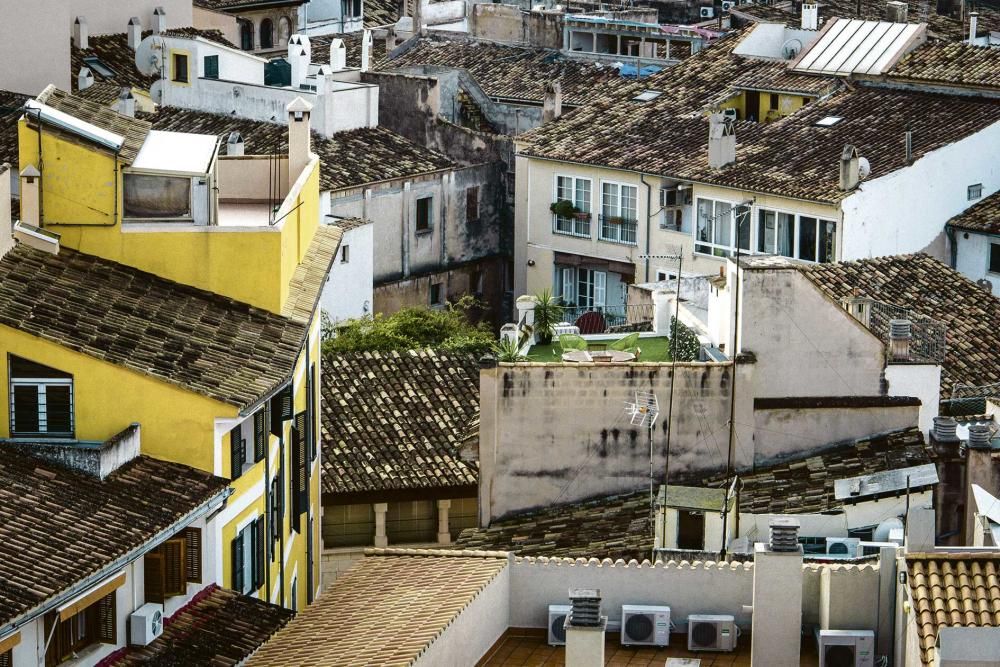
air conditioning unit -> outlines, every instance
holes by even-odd
[[[721,9],[725,12],[730,11],[734,7],[736,3],[731,0],[723,0],[721,4]]]
[[[548,605],[548,644],[552,646],[561,646],[566,644],[566,637],[564,625],[567,617],[572,609],[572,605]]]
[[[640,605],[622,605],[621,644],[625,646],[636,645],[668,646],[670,638],[670,608],[666,606]]]
[[[858,544],[856,556],[860,558],[874,555],[878,555],[882,547],[895,547],[900,546],[893,542],[869,542],[863,541]]]
[[[820,630],[817,635],[819,654],[819,667],[874,667],[874,632],[869,630]]]
[[[737,630],[734,617],[730,615],[690,615],[688,619],[688,651],[734,651],[737,645]]]
[[[146,646],[162,634],[163,626],[163,605],[156,603],[146,603],[130,615],[130,644],[136,646]]]
[[[700,17],[703,19],[710,19],[714,17],[714,7],[700,7]]]
[[[826,537],[826,554],[831,555],[846,556],[853,557],[857,554],[859,545],[861,541],[859,538]]]

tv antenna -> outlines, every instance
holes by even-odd
[[[654,509],[655,505],[654,486],[654,464],[653,441],[653,430],[659,414],[659,407],[658,400],[654,392],[635,390],[633,401],[626,401],[624,405],[624,413],[630,424],[639,427],[646,427],[649,441],[649,465],[650,527],[655,536],[655,518]]]

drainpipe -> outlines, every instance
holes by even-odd
[[[644,282],[649,282],[649,257],[651,253],[650,228],[651,212],[650,214],[651,198],[651,185],[644,180],[645,174],[640,173],[640,180],[646,188],[647,193],[646,202],[647,217],[646,222],[645,256],[646,254],[644,273]]]
[[[957,243],[955,229],[949,224],[945,224],[945,231],[949,243],[950,267],[954,269],[957,265]]]

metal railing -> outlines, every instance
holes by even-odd
[[[891,353],[890,337],[891,321],[896,320],[908,320],[910,324],[910,336],[906,361],[918,363],[941,363],[944,359],[946,351],[947,326],[942,322],[914,313],[911,309],[879,301],[872,301],[869,314],[868,328],[884,342]]]
[[[609,242],[630,245],[637,245],[637,221],[633,219],[629,219],[616,216],[610,216],[600,215],[599,240]]]
[[[582,213],[569,217],[564,217],[553,214],[553,225],[552,229],[553,233],[585,237],[589,238],[591,235],[591,215],[588,213]]]
[[[985,413],[987,400],[992,399],[996,400],[1000,399],[1000,383],[994,383],[982,385],[970,385],[958,383],[952,387],[951,399],[942,402],[943,411],[947,414],[952,416],[979,415]]]
[[[562,320],[573,324],[579,328],[581,334],[622,333],[653,331],[653,304],[632,305],[589,307],[563,307]]]

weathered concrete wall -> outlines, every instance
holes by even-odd
[[[557,49],[562,48],[564,13],[552,11],[526,11],[517,5],[505,4],[475,4],[472,9],[470,27],[470,32],[474,37],[496,42],[528,45],[534,47]]]
[[[513,512],[600,495],[636,490],[649,482],[650,447],[645,427],[632,426],[624,415],[625,403],[635,401],[635,391],[654,391],[660,401],[661,415],[653,434],[654,471],[662,471],[665,463],[667,400],[672,379],[670,364],[553,364],[523,363],[482,369],[480,385],[480,525]],[[733,378],[733,364],[677,364],[670,459],[671,477],[724,470],[728,453],[730,397]],[[753,462],[752,405],[749,394],[737,392],[736,426],[735,466],[746,467]],[[737,374],[740,388],[752,387],[754,366],[742,363]]]

